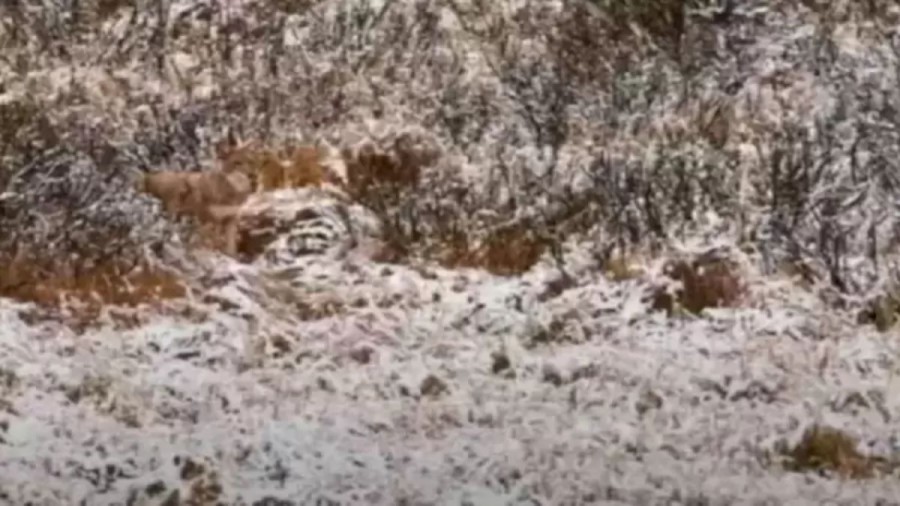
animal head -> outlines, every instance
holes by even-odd
[[[217,143],[215,149],[216,153],[216,157],[220,163],[223,171],[228,172],[240,172],[249,175],[253,174],[266,154],[259,143],[254,141],[240,141],[230,133],[227,138]]]
[[[242,173],[251,179],[252,185],[257,191],[269,191],[279,189],[312,186],[318,187],[328,183],[338,186],[342,185],[342,178],[335,170],[333,157],[324,147],[316,145],[303,145],[284,151],[275,151],[256,141],[242,142],[231,136],[216,145],[217,156],[225,173]]]
[[[216,144],[216,155],[223,171],[230,174],[240,173],[250,179],[251,187],[259,191],[276,189],[283,186],[285,169],[283,161],[276,153],[266,148],[259,141],[240,141],[230,133],[228,137]]]

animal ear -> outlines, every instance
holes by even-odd
[[[238,138],[231,127],[228,127],[226,136],[215,144],[215,152],[218,159],[223,160],[238,146],[239,142]]]
[[[231,148],[236,147],[239,143],[239,138],[235,133],[232,127],[229,126],[226,140]]]

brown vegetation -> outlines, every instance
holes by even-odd
[[[412,254],[422,253],[425,248],[434,253],[434,244],[446,242],[448,237],[453,236],[458,214],[445,212],[437,203],[446,186],[432,177],[429,181],[429,188],[423,186],[427,169],[433,166],[440,157],[440,150],[431,137],[408,132],[393,136],[389,140],[369,141],[357,146],[342,149],[341,156],[346,166],[346,183],[344,187],[349,197],[370,210],[377,215],[383,227],[383,234],[372,257],[374,261],[400,262]],[[447,176],[445,171],[439,176],[436,171],[428,175],[440,177]]]
[[[120,10],[133,4],[127,0],[98,0],[96,8],[97,10],[97,14],[100,20],[106,20],[115,14]]]
[[[371,145],[366,145],[354,154],[346,150],[343,154],[347,165],[348,187],[353,197],[362,198],[369,196],[379,189],[388,189],[397,190],[407,188],[415,188],[420,182],[422,166],[418,164],[413,160],[405,160],[401,157],[380,151]]]
[[[549,246],[548,242],[525,227],[515,227],[492,233],[477,245],[472,245],[469,239],[461,233],[454,235],[443,242],[439,258],[442,265],[449,267],[461,267],[482,268],[495,275],[510,276],[521,274],[527,271],[538,262]]]
[[[188,288],[176,273],[143,263],[131,266],[119,265],[115,262],[80,268],[66,268],[47,262],[41,263],[20,258],[4,258],[0,265],[0,296],[35,304],[41,308],[54,310],[69,309],[77,323],[84,324],[95,320],[105,306],[135,307],[146,304],[153,304],[163,300],[184,297]]]
[[[871,478],[879,468],[889,468],[884,459],[865,456],[858,451],[856,439],[840,430],[823,426],[815,425],[805,431],[803,436],[796,446],[782,451],[787,459],[786,468],[793,471],[802,472],[809,471],[820,472],[833,472],[844,478],[858,479]]]
[[[677,306],[695,314],[700,314],[705,308],[726,307],[734,307],[740,301],[744,288],[735,266],[729,261],[711,256],[701,256],[691,261],[683,260],[671,261],[664,269],[665,274],[673,280],[682,283],[673,295],[664,288],[657,289],[653,298],[652,307],[656,310],[663,310],[671,314]]]
[[[877,295],[867,302],[857,315],[857,323],[862,324],[872,324],[879,332],[885,332],[894,327],[898,319],[898,313],[900,313],[900,299],[895,290],[890,290],[885,293]]]

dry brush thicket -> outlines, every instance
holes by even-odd
[[[152,204],[132,190],[135,172],[209,170],[222,163],[248,173],[259,190],[333,182],[379,215],[385,225],[386,260],[421,255],[448,265],[483,267],[501,275],[522,273],[542,258],[557,259],[572,243],[589,244],[602,264],[633,254],[664,252],[691,236],[704,235],[726,239],[752,253],[765,272],[801,264],[848,299],[885,290],[894,270],[900,137],[897,10],[891,2],[829,2],[668,0],[660,2],[576,2],[392,1],[250,2],[233,12],[217,2],[82,1],[65,8],[31,0],[5,3],[0,28],[0,163],[3,293],[23,297],[17,285],[61,276],[74,283],[97,265],[142,265],[181,225],[161,219]],[[346,181],[320,167],[326,144],[342,154]],[[230,153],[216,147],[232,129],[255,141]],[[790,41],[779,28],[802,23],[810,29]]]

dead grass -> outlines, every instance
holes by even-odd
[[[280,286],[270,285],[265,287],[266,294],[275,301],[290,309],[291,316],[301,321],[315,321],[347,314],[349,309],[344,301],[334,297],[309,295],[295,293],[295,289],[288,286]]]
[[[840,430],[824,426],[814,425],[805,431],[800,441],[792,448],[782,449],[781,453],[788,459],[785,466],[788,470],[799,472],[832,472],[843,478],[862,479],[873,477],[878,470],[889,470],[890,466],[881,458],[865,456],[857,450],[858,444],[855,438]]]
[[[798,286],[807,290],[811,290],[814,286],[822,280],[821,275],[809,264],[801,260],[789,260],[781,263],[778,267],[778,272],[787,277]]]
[[[638,0],[630,3],[618,2],[612,2],[610,10],[615,24],[624,28],[630,24],[636,24],[648,34],[659,47],[671,51],[673,55],[679,55],[681,48],[682,40],[687,29],[687,10],[698,6],[699,2],[695,0]]]
[[[74,324],[85,325],[95,322],[106,306],[135,307],[185,296],[187,289],[183,279],[173,272],[143,264],[128,267],[111,262],[88,268],[65,268],[55,267],[50,264],[18,259],[1,262],[0,271],[0,296],[22,302],[35,303],[39,308],[55,310],[66,309],[70,312]]]
[[[320,0],[269,0],[268,4],[275,8],[277,10],[289,14],[303,14],[314,7],[322,1]]]
[[[475,246],[465,235],[459,233],[447,238],[442,244],[439,260],[444,267],[458,267],[481,268],[495,275],[512,276],[526,272],[538,262],[549,246],[547,242],[525,227],[515,227],[492,234]]]
[[[21,151],[24,144],[24,139],[28,139],[29,130],[39,129],[46,121],[46,117],[39,107],[30,101],[22,100],[0,104],[0,160],[14,153]],[[13,171],[5,170],[0,170],[0,176],[5,176]],[[6,177],[2,177],[0,183],[6,184]]]
[[[735,307],[740,301],[744,292],[744,287],[735,265],[727,260],[701,256],[691,260],[678,260],[670,262],[664,269],[666,276],[682,284],[673,294],[663,288],[659,288],[654,294],[652,305],[654,310],[664,310],[671,315],[679,307],[694,314],[700,314],[705,308]]]
[[[259,214],[248,214],[241,217],[238,222],[237,241],[237,253],[242,262],[251,262],[258,258],[272,242],[276,240],[279,234],[285,231],[280,227],[277,219],[271,215]]]
[[[867,302],[865,306],[857,315],[857,322],[860,324],[873,324],[879,332],[885,332],[894,327],[898,319],[898,314],[900,314],[900,298],[894,289],[887,292],[876,296]]]
[[[105,20],[116,14],[120,10],[134,4],[128,0],[98,0],[96,8],[100,20]]]
[[[556,30],[549,36],[551,49],[567,74],[581,84],[604,82],[611,76],[606,68],[620,68],[640,50],[641,42],[647,41],[676,58],[680,53],[683,40],[688,29],[686,13],[688,9],[697,6],[696,0],[635,0],[630,2],[609,2],[589,8],[585,5],[577,4],[566,10],[557,22]]]
[[[410,254],[409,248],[400,242],[384,242],[382,241],[375,244],[369,258],[373,261],[379,263],[388,263],[397,264],[402,263],[404,259],[408,258]]]

